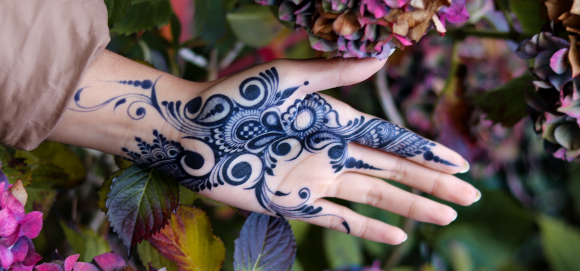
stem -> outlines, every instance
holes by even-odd
[[[509,12],[507,7],[503,5],[500,1],[496,0],[494,0],[496,7],[500,7],[499,8],[503,14],[509,27],[509,31],[510,33],[517,32],[515,29],[513,25],[513,21],[511,15],[511,13]]]
[[[513,40],[514,41],[519,42],[525,39],[530,38],[534,35],[529,34],[516,32],[517,31],[509,32],[501,32],[490,30],[479,30],[471,28],[454,28],[450,29],[447,29],[446,35],[458,40],[462,40],[468,37],[490,38],[495,39]]]
[[[449,73],[447,77],[443,88],[439,94],[438,92],[438,99],[443,96],[449,94],[448,92],[452,92],[454,88],[455,78],[460,61],[459,60],[458,49],[459,45],[459,41],[455,39],[453,42],[451,53],[451,65]]]
[[[386,63],[378,72],[375,76],[375,83],[377,87],[376,89],[377,93],[380,98],[381,105],[389,121],[403,127],[406,126],[403,119],[398,111],[388,86],[386,70],[388,65]]]
[[[244,42],[240,41],[237,41],[234,46],[222,60],[219,65],[219,69],[222,70],[228,67],[237,57],[245,46]]]
[[[218,78],[218,52],[217,48],[211,49],[209,62],[207,67],[208,73],[207,82],[212,81]]]

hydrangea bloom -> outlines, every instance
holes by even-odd
[[[465,6],[465,0],[303,0],[256,0],[257,3],[264,5],[280,5],[279,14],[281,20],[295,22],[297,27],[308,29],[311,47],[317,50],[330,53],[330,56],[355,57],[375,57],[379,59],[384,59],[390,55],[396,46],[407,46],[420,39],[432,27],[442,34],[446,32],[445,21],[456,23],[462,22],[468,19],[469,15]]]
[[[535,122],[536,130],[541,133],[545,141],[546,150],[557,158],[569,161],[576,159],[580,156],[580,75],[580,53],[576,36],[570,36],[571,43],[548,32],[542,32],[529,39],[524,41],[518,46],[516,53],[520,58],[527,59],[535,58],[531,72],[539,80],[533,81],[536,88],[536,95],[526,94],[527,103],[539,113],[532,115]]]
[[[41,212],[32,212],[26,215],[23,204],[10,192],[8,182],[6,177],[0,170],[0,267],[7,270],[32,270],[41,257],[35,250],[31,239],[36,238],[41,230],[43,222]]]
[[[37,271],[100,271],[98,270],[106,271],[110,271],[125,270],[124,268],[126,264],[124,260],[119,256],[113,253],[107,253],[96,256],[93,260],[94,264],[91,263],[77,262],[79,258],[80,254],[73,255],[68,257],[64,260],[56,251],[55,255],[56,257],[53,261],[36,266],[34,270]]]

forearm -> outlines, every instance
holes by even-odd
[[[150,138],[153,130],[157,130],[172,141],[179,138],[178,131],[174,129],[158,114],[148,114],[155,108],[148,105],[144,97],[150,97],[151,93],[155,87],[157,98],[165,100],[188,100],[199,92],[202,84],[187,81],[138,63],[108,51],[104,51],[93,63],[88,70],[73,98],[69,102],[69,109],[65,111],[58,125],[48,138],[50,140],[95,149],[108,153],[127,157],[122,148],[128,148],[132,149],[135,144],[135,137]],[[105,106],[109,110],[97,110]]]

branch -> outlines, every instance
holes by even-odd
[[[386,71],[387,67],[386,63],[378,72],[375,76],[375,80],[376,88],[377,93],[380,98],[381,105],[389,121],[403,127],[406,126],[403,119],[398,111],[393,99],[393,97],[388,87]]]
[[[511,40],[519,42],[525,39],[533,37],[534,36],[526,33],[520,33],[515,31],[509,32],[501,32],[490,30],[479,30],[472,28],[453,28],[451,29],[447,29],[446,35],[454,39],[459,40],[463,40],[468,37],[490,38],[495,39]]]
[[[237,57],[245,46],[244,42],[240,41],[237,41],[234,46],[222,60],[219,65],[219,69],[222,70],[228,67]]]

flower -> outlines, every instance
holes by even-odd
[[[402,47],[411,45],[413,41],[419,41],[432,26],[443,35],[445,31],[445,20],[454,23],[462,22],[468,19],[469,15],[465,6],[465,0],[310,0],[256,0],[257,4],[270,5],[280,3],[279,15],[281,20],[295,22],[297,27],[301,27],[309,31],[309,38],[312,48],[324,52],[328,52],[330,57],[334,56],[351,57],[372,57],[383,59],[391,54],[396,46]]]
[[[113,253],[107,253],[96,256],[93,260],[94,264],[92,263],[77,262],[79,258],[80,254],[73,255],[63,259],[56,250],[53,261],[36,266],[34,270],[37,271],[98,271],[100,270],[107,271],[126,270],[125,267],[126,263],[121,257]],[[132,270],[129,267],[127,270]]]
[[[36,238],[40,232],[43,223],[41,212],[33,212],[25,214],[23,203],[20,202],[12,193],[7,182],[0,180],[0,267],[12,270],[31,270],[34,266],[42,257],[35,252],[31,239]]]
[[[569,64],[568,57],[570,46],[569,42],[561,38],[555,36],[549,32],[542,32],[529,39],[525,40],[520,44],[516,50],[516,54],[523,59],[530,59],[535,58],[532,73],[544,82],[535,83],[544,88],[548,88],[552,86],[561,91],[565,83],[569,82],[572,78],[572,69]]]

